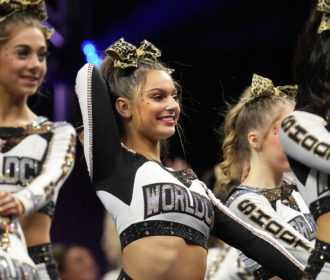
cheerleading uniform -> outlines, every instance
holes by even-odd
[[[314,245],[313,240],[315,239],[316,225],[314,220],[310,213],[308,208],[299,194],[297,190],[293,186],[284,184],[281,188],[267,189],[257,188],[241,185],[235,188],[227,200],[226,204],[239,218],[255,227],[259,228],[272,235],[280,243],[299,261],[305,266],[310,253]],[[249,271],[253,272],[256,279],[267,279],[274,275],[269,273],[256,262],[248,258],[240,251],[240,256],[247,267]]]
[[[55,204],[59,190],[64,181],[72,169],[75,150],[75,131],[73,127],[65,122],[53,123],[49,122],[46,117],[39,117],[23,127],[0,127],[0,138],[1,142],[0,151],[0,190],[5,190],[10,192],[24,204],[24,215],[39,211],[50,215],[54,212]],[[35,265],[28,255],[24,236],[18,221],[14,216],[9,226],[9,244],[3,243],[6,239],[6,232],[0,231],[0,271],[1,279],[11,279],[18,276],[17,279],[38,279],[37,275],[30,278],[31,273],[26,274],[22,272],[27,265],[35,270]],[[43,270],[52,257],[48,255],[43,261],[39,258],[38,266]],[[44,276],[40,274],[40,279],[50,279],[47,274]],[[44,253],[50,250],[42,250]],[[49,244],[45,246],[49,249]],[[5,246],[9,246],[8,250]],[[36,256],[32,251],[32,255]]]
[[[291,168],[295,175],[298,189],[309,208],[316,221],[321,215],[330,211],[330,191],[329,187],[330,161],[329,162],[330,155],[329,151],[330,145],[330,134],[328,130],[327,123],[322,117],[307,112],[299,111],[295,111],[286,117],[282,123],[280,131],[280,137],[283,148],[287,155]],[[315,248],[312,253],[306,271],[313,274],[310,279],[330,279],[330,245],[319,240],[316,240]]]
[[[236,249],[226,244],[225,245],[213,247],[209,249],[207,259],[207,268],[204,280],[217,280],[221,279],[232,280],[252,280],[254,279],[252,275],[246,268],[244,264],[238,254]]]
[[[173,171],[123,146],[120,142],[120,136],[109,93],[109,88],[100,71],[91,64],[86,64],[78,73],[76,81],[76,89],[81,109],[84,127],[84,151],[89,173],[98,195],[106,209],[111,215],[116,225],[120,238],[122,249],[132,242],[144,237],[160,235],[182,237],[188,244],[195,244],[207,248],[207,241],[211,230],[214,235],[231,245],[239,248],[252,258],[262,263],[277,274],[286,279],[300,279],[302,266],[280,245],[270,236],[261,232],[242,222],[225,207],[196,176],[190,168],[180,171]],[[217,203],[217,207],[212,206]]]

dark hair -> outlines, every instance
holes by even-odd
[[[298,85],[298,91],[295,109],[305,111],[316,114],[322,117],[326,116],[327,112],[330,108],[330,31],[326,30],[321,33],[317,33],[321,20],[323,14],[317,10],[317,6],[314,6],[304,27],[302,32],[298,38],[297,45],[293,61],[293,69],[295,81]]]

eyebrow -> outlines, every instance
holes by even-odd
[[[150,89],[146,92],[148,93],[153,91],[157,91],[166,92],[166,90],[159,88],[153,88],[151,89]],[[176,88],[174,88],[172,92],[178,93],[176,92],[178,92]]]
[[[23,47],[26,48],[30,48],[31,50],[31,46],[26,44],[17,44],[19,45],[15,45],[14,48],[19,48]],[[44,49],[48,50],[47,49],[47,46],[41,46],[39,49],[39,50]]]

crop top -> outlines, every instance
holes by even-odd
[[[321,117],[307,112],[299,111],[294,111],[285,118],[281,125],[279,134],[282,146],[287,155],[292,170],[296,178],[296,181],[299,192],[308,206],[316,221],[320,215],[330,211],[330,192],[329,185],[330,163],[330,134],[327,128],[327,122]]]
[[[24,206],[24,215],[29,214],[37,210],[47,214],[52,217],[54,212],[57,195],[59,190],[66,178],[70,173],[74,164],[75,146],[76,142],[75,135],[75,129],[69,124],[65,122],[50,123],[46,117],[39,117],[23,127],[0,127],[0,189],[12,192],[21,201]]]
[[[191,169],[179,171],[172,171],[155,161],[150,160],[122,145],[108,85],[101,72],[93,64],[87,63],[79,70],[76,80],[76,90],[82,115],[84,127],[84,152],[90,177],[103,204],[114,220],[121,242],[122,249],[130,243],[143,237],[159,235],[182,237],[187,243],[197,244],[207,249],[207,242],[210,232],[230,245],[238,247],[253,259],[262,263],[277,274],[287,279],[301,279],[303,266],[297,261],[279,244],[270,236],[254,229],[249,225],[241,221],[230,212],[195,175]]]
[[[280,188],[267,189],[251,187],[243,185],[234,188],[226,203],[226,204],[239,218],[255,227],[259,228],[270,234],[280,243],[299,261],[306,267],[308,258],[314,246],[316,230],[316,224],[307,207],[296,188],[292,185],[283,184]],[[250,272],[254,272],[255,276],[257,271],[260,275],[260,265],[248,258],[240,251],[240,256]]]

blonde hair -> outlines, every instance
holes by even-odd
[[[236,181],[240,182],[240,178],[244,162],[249,159],[251,150],[248,140],[248,133],[252,130],[258,130],[264,136],[269,129],[269,127],[274,120],[280,115],[282,110],[276,110],[280,107],[286,106],[294,104],[293,98],[283,94],[278,95],[272,94],[264,94],[256,98],[252,95],[251,86],[245,90],[241,96],[240,102],[228,109],[223,126],[224,138],[222,146],[223,154],[223,160],[219,165],[223,174],[219,176],[218,187],[227,192],[231,182]],[[244,100],[250,100],[247,104]]]

